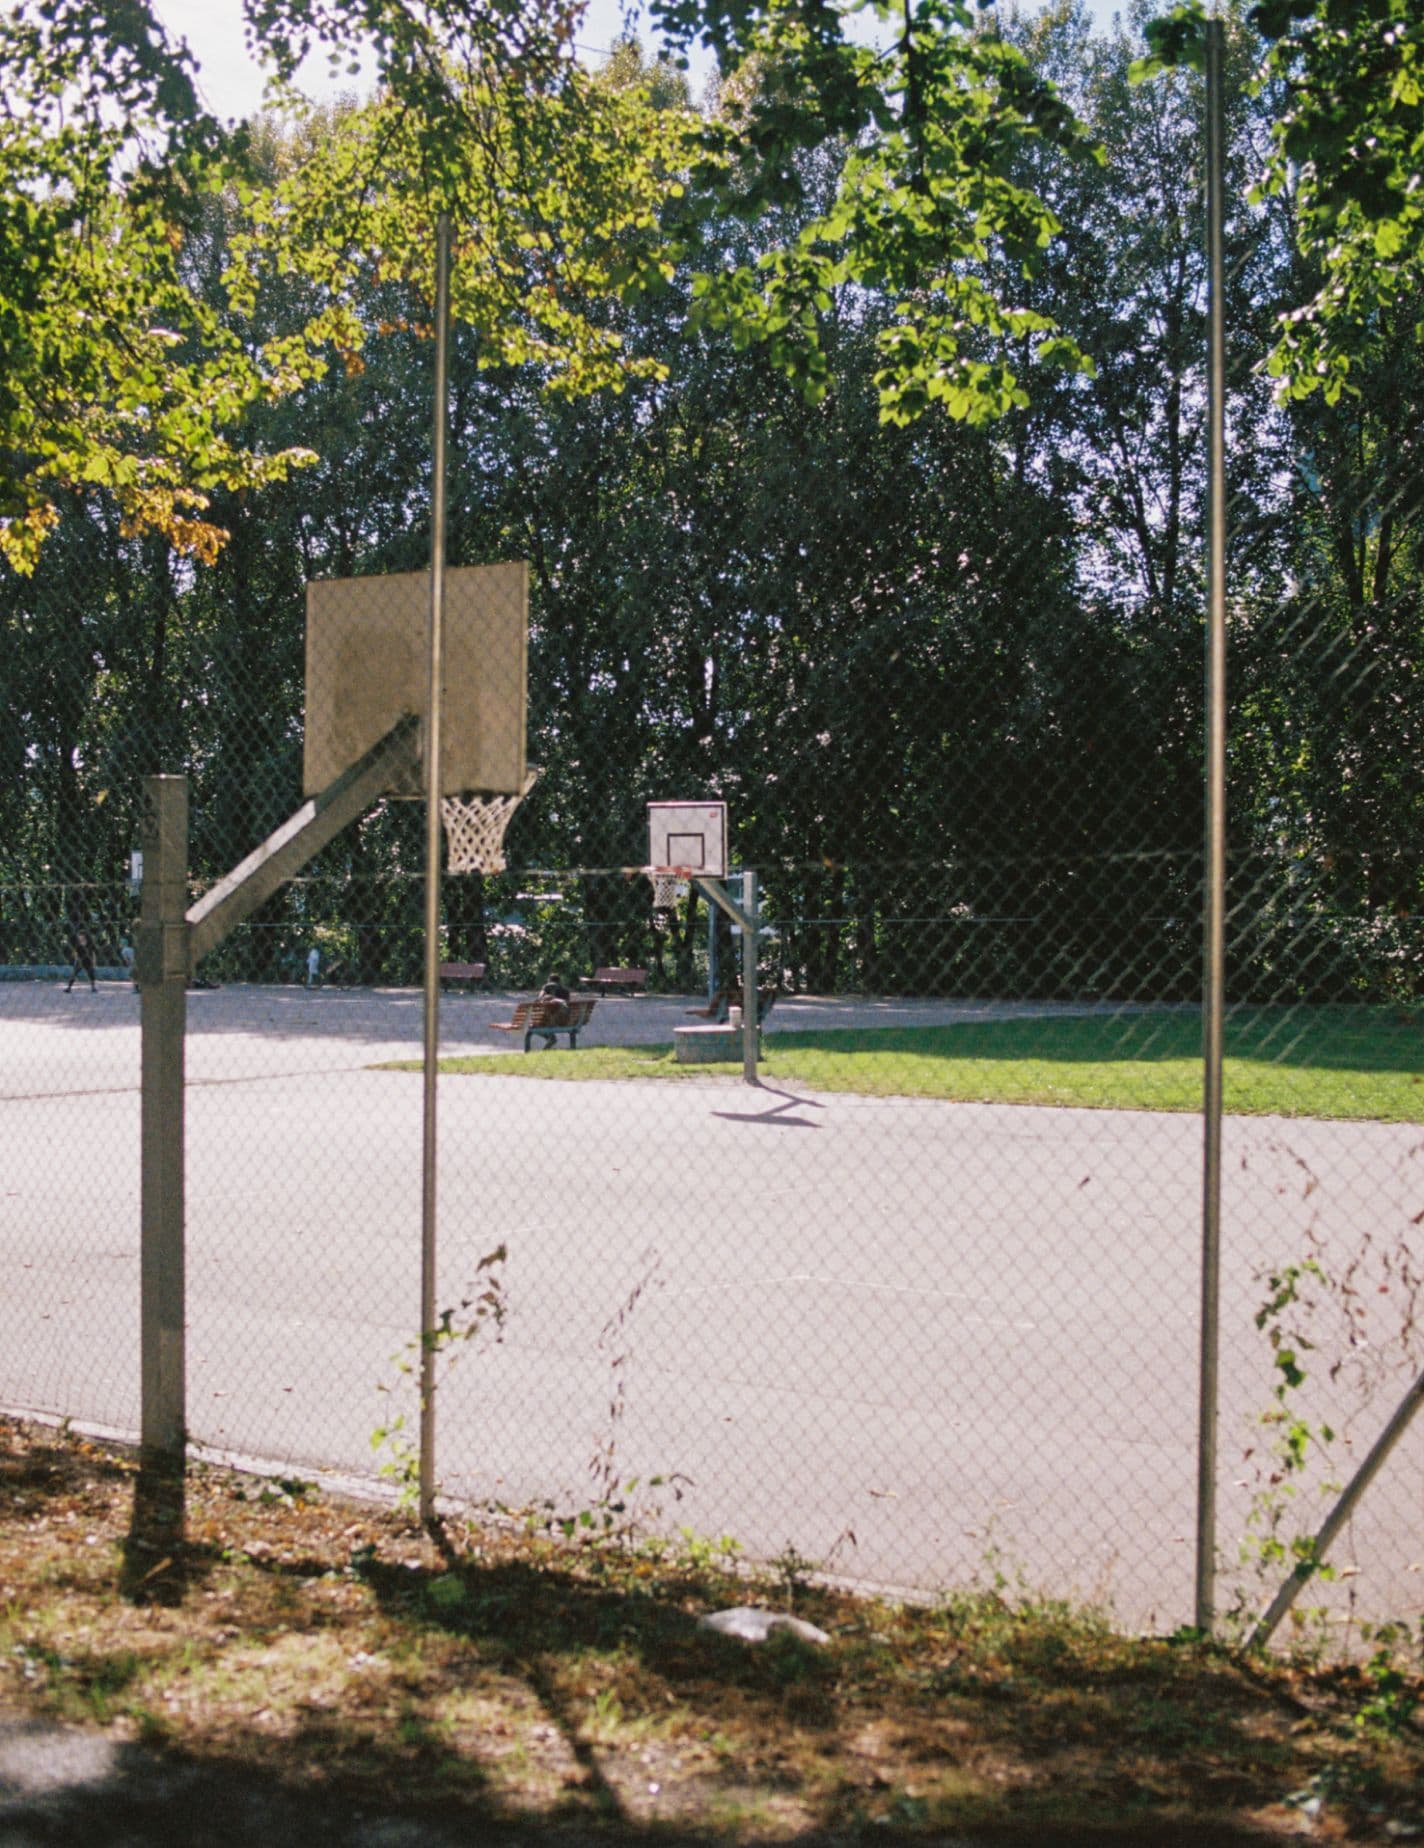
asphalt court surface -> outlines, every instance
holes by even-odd
[[[451,1494],[557,1513],[608,1494],[654,1517],[773,1556],[788,1546],[853,1578],[922,1589],[1006,1570],[1041,1588],[1111,1597],[1124,1621],[1172,1625],[1191,1615],[1202,1130],[1194,1117],[819,1095],[702,1074],[659,1085],[450,1078],[440,1084],[440,1304],[467,1299],[484,1253],[506,1247],[503,1338],[459,1351],[440,1383],[438,1472]],[[189,1404],[194,1438],[220,1452],[369,1477],[372,1431],[397,1403],[419,1298],[421,1087],[418,1075],[371,1070],[382,1059],[419,1056],[423,1019],[418,991],[234,987],[190,993],[188,1046]],[[94,994],[35,984],[0,987],[1,1234],[10,1258],[0,1334],[0,1401],[124,1432],[137,1426],[138,997],[116,982]],[[1424,1210],[1419,1128],[1234,1119],[1227,1122],[1222,1371],[1223,1537],[1234,1536],[1250,1492],[1270,1362],[1251,1321],[1266,1268],[1309,1250],[1340,1251]],[[1417,1513],[1424,1421],[1417,1421],[1350,1538],[1393,1614],[1422,1602]],[[945,1023],[1002,1011],[990,1004],[793,1000],[780,1003],[768,1029]],[[694,998],[607,998],[587,1042],[666,1043]],[[444,1051],[507,1051],[508,995],[443,998]],[[1356,1461],[1409,1382],[1380,1374],[1360,1389]]]

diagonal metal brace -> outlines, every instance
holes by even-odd
[[[695,885],[710,902],[714,903],[745,933],[755,934],[757,927],[744,910],[726,891],[720,881],[699,876],[694,874],[692,878]]]
[[[234,928],[262,904],[340,832],[392,788],[398,774],[407,770],[416,756],[417,716],[407,713],[377,744],[322,792],[311,799],[187,911],[189,969],[195,969],[200,959],[218,947]]]
[[[1424,1372],[1420,1373],[1404,1396],[1381,1433],[1312,1540],[1307,1553],[1280,1588],[1268,1609],[1261,1615],[1246,1638],[1246,1650],[1263,1648],[1310,1578],[1315,1575],[1333,1541],[1389,1455],[1424,1403]]]

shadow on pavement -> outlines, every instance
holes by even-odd
[[[757,1087],[761,1094],[779,1098],[780,1102],[768,1105],[767,1109],[752,1111],[715,1110],[712,1115],[725,1120],[747,1124],[818,1129],[822,1125],[791,1113],[800,1108],[822,1110],[825,1106],[818,1101],[801,1097],[761,1084]]]

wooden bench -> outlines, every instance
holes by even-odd
[[[578,1033],[588,1022],[596,1005],[596,1000],[575,998],[564,1004],[558,1001],[536,1000],[517,1003],[510,1022],[490,1023],[493,1030],[509,1032],[524,1032],[524,1052],[529,1052],[532,1038],[536,1035],[545,1035],[547,1048],[559,1033],[569,1034],[570,1049],[576,1049]]]
[[[445,990],[452,984],[459,982],[466,982],[473,986],[482,983],[487,973],[487,965],[482,962],[445,961],[440,964],[439,979],[441,989]]]
[[[634,994],[646,986],[647,969],[641,968],[605,967],[597,969],[592,977],[586,979],[583,985],[594,989],[600,993],[620,993]]]
[[[743,991],[739,983],[736,987],[720,989],[705,1008],[686,1010],[689,1014],[718,1023],[726,1021],[731,1006],[741,1004]],[[773,983],[760,986],[757,992],[757,1014],[758,1026],[766,1021],[774,1007],[781,991],[779,984]]]

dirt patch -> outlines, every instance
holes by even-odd
[[[692,1546],[676,1553],[625,1539],[574,1549],[529,1526],[459,1523],[432,1537],[395,1512],[318,1493],[307,1484],[195,1468],[182,1486],[181,1528],[170,1503],[145,1497],[132,1455],[41,1428],[0,1421],[0,1836],[17,1841],[166,1839],[178,1813],[184,1841],[410,1841],[820,1842],[866,1840],[1246,1842],[1280,1839],[1395,1842],[1424,1836],[1424,1734],[1418,1724],[1420,1685],[1399,1663],[1329,1670],[1304,1664],[1248,1664],[1196,1643],[1125,1638],[1085,1613],[978,1592],[915,1608],[859,1600],[803,1580],[790,1587],[795,1610],[831,1634],[823,1649],[788,1638],[755,1649],[699,1630],[697,1616],[734,1603],[785,1604],[788,1585],[757,1584]]]

